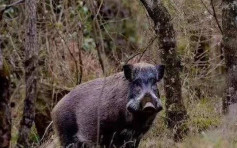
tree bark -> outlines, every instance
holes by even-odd
[[[183,134],[186,130],[182,126],[187,116],[186,110],[182,98],[181,91],[180,68],[180,60],[177,56],[176,49],[176,41],[175,32],[173,26],[171,22],[171,17],[167,10],[160,1],[154,0],[140,0],[145,7],[154,24],[155,31],[158,37],[159,41],[159,47],[161,51],[161,58],[163,63],[166,67],[164,79],[165,92],[166,98],[166,106],[167,126],[170,128],[175,128],[174,139],[177,140],[181,139]]]
[[[227,73],[226,77],[227,81],[227,95],[225,99],[224,98],[223,107],[224,113],[227,113],[229,105],[236,103],[237,103],[237,45],[236,47],[237,41],[237,20],[236,22],[237,14],[237,0],[223,0],[222,15],[222,23],[223,31],[222,44],[224,52]]]
[[[11,133],[11,113],[9,105],[10,99],[9,87],[10,85],[10,76],[8,68],[6,63],[4,63],[1,48],[1,39],[0,41],[0,148],[6,148],[10,147]]]
[[[35,118],[35,101],[37,97],[37,81],[38,73],[37,69],[38,65],[38,51],[37,34],[37,30],[36,23],[37,19],[36,14],[36,0],[26,0],[25,3],[25,9],[26,13],[25,14],[27,18],[26,17],[26,21],[25,48],[25,77],[26,93],[26,97],[24,103],[24,107],[23,116],[20,124],[19,133],[19,137],[17,143],[17,147],[29,147],[28,142],[28,137]]]

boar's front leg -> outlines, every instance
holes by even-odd
[[[77,142],[69,144],[69,145],[64,148],[93,148],[94,146],[94,145],[83,142],[77,141]]]
[[[113,146],[121,148],[137,148],[139,145],[141,137],[140,139],[140,137],[133,134],[132,131],[128,130],[124,130],[122,133],[116,136],[115,137],[113,142]]]
[[[138,139],[137,139],[135,144],[135,148],[138,148],[140,142],[140,138]]]
[[[140,141],[140,139],[134,139],[134,140],[125,144],[124,148],[138,148]]]

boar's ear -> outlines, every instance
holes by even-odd
[[[159,81],[163,78],[164,74],[165,66],[163,65],[158,65],[156,66],[157,72],[157,81]]]
[[[131,64],[127,64],[123,66],[123,68],[124,74],[126,79],[130,81],[132,80],[132,75],[133,71],[132,73],[133,69],[133,66]]]

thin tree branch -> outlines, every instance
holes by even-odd
[[[39,144],[42,144],[43,141],[50,128],[51,126],[52,128],[53,121],[51,121],[48,126],[47,126],[43,135],[39,142]]]
[[[152,45],[157,38],[157,36],[155,37],[151,40],[150,41],[146,48],[145,48],[141,54],[141,55],[138,61],[139,61],[140,63],[141,59],[150,46]]]
[[[223,31],[221,26],[219,22],[216,14],[215,7],[213,1],[214,0],[211,0],[211,5],[213,12],[213,16],[221,33],[222,35],[223,33]]]
[[[93,20],[95,20],[98,16],[102,6],[103,2],[103,0],[101,0],[101,2],[97,11],[96,15],[95,15]]]
[[[7,5],[3,11],[4,11],[14,6],[25,2],[25,0],[20,0],[18,1],[17,1],[11,4]]]
[[[90,0],[88,2],[89,8],[90,6],[90,10],[92,14],[93,15],[97,17],[95,17],[93,18],[92,25],[94,37],[96,44],[96,48],[99,60],[99,62],[101,66],[103,73],[104,74],[106,74],[105,68],[105,64],[103,60],[102,53],[104,53],[104,42],[102,32],[100,26],[100,24],[98,18],[96,15],[99,10],[96,11],[96,7],[95,9],[93,2]],[[102,5],[103,0],[102,0],[100,6]]]
[[[207,5],[205,4],[203,0],[200,0],[203,5],[208,12],[209,14],[213,16],[212,12],[208,9]]]
[[[207,6],[204,2],[203,0],[200,0],[203,5],[208,12],[209,14],[213,16],[218,27],[218,28],[223,35],[223,33],[222,28],[217,18],[216,12],[215,9],[213,2],[213,0],[211,0],[210,5],[211,3],[212,10],[213,12],[210,11]]]
[[[141,55],[139,58],[138,62],[140,62],[140,61],[144,54],[154,42],[157,38],[157,36],[155,36],[155,37],[151,39],[147,46],[144,48],[143,48],[141,52],[138,52],[133,55],[132,55],[128,58],[126,59],[124,63],[126,64],[131,60],[136,57],[136,56]]]
[[[83,70],[82,54],[81,47],[82,49],[83,39],[83,32],[81,23],[79,23],[78,26],[78,41],[77,45],[78,43],[79,57],[79,66],[80,72],[78,85],[79,84],[82,82]]]
[[[79,70],[78,69],[78,65],[77,61],[75,57],[71,51],[68,45],[67,44],[66,40],[65,39],[57,29],[56,28],[58,35],[59,33],[59,37],[62,39],[66,46],[75,64],[76,70],[76,83],[77,85],[79,81],[78,76]]]

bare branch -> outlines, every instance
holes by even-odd
[[[203,0],[200,0],[203,5],[208,12],[209,14],[213,16],[212,12],[208,9],[207,5],[205,4]]]
[[[150,41],[147,46],[143,51],[142,53],[141,51],[141,56],[139,58],[138,62],[142,61],[141,60],[141,59],[150,46],[152,45],[157,38],[157,36],[152,39]]]
[[[78,41],[77,45],[78,43],[79,57],[79,63],[80,75],[78,76],[79,78],[78,84],[80,84],[82,82],[83,70],[82,54],[81,47],[82,49],[83,39],[83,31],[81,23],[79,23],[78,26]]]
[[[222,35],[223,33],[223,31],[221,26],[219,22],[216,14],[215,7],[213,1],[214,0],[211,0],[211,5],[213,12],[213,16],[221,33]]]
[[[104,0],[102,0],[98,9],[96,8],[91,0],[89,1],[87,1],[89,6],[90,10],[94,16],[94,18],[92,24],[93,31],[94,37],[96,44],[96,48],[98,56],[99,62],[101,66],[103,73],[104,74],[106,74],[105,67],[105,63],[102,59],[106,57],[103,57],[104,49],[104,44],[103,35],[100,27],[100,23],[99,21],[100,17],[97,16],[97,13],[100,9],[102,5],[103,1]],[[97,11],[95,10],[97,9]]]
[[[69,53],[73,60],[75,64],[76,72],[76,84],[80,83],[79,82],[78,73],[79,75],[78,64],[76,58],[71,51],[70,48],[67,43],[65,39],[59,31],[57,29],[57,32],[59,36],[63,41],[66,46],[68,51],[69,51]]]
[[[17,1],[7,6],[6,6],[5,10],[6,10],[14,6],[25,2],[25,0],[20,0],[18,1]]]
[[[143,51],[139,52],[138,52],[132,55],[126,59],[124,63],[126,64],[131,60],[136,57],[136,56],[141,55],[139,58],[138,62],[142,61],[141,60],[141,59],[145,53],[154,42],[157,38],[157,36],[154,37],[150,40],[148,44],[145,48],[141,49]]]
[[[101,2],[97,11],[96,15],[95,15],[93,20],[95,20],[98,16],[102,6],[103,2],[103,0],[101,0]]]
[[[218,28],[223,35],[223,33],[222,28],[218,20],[215,9],[213,2],[213,0],[211,0],[210,5],[211,3],[212,10],[213,12],[210,11],[207,6],[204,2],[203,0],[200,0],[203,5],[208,12],[209,14],[213,16],[218,27]]]

